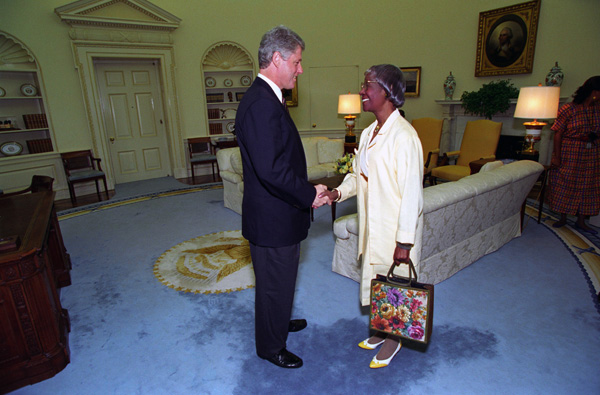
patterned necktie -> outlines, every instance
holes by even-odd
[[[287,106],[287,102],[285,97],[282,98],[282,103],[287,113],[289,114],[289,111]]]

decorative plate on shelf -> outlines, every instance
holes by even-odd
[[[6,95],[6,90],[5,92],[4,88],[0,87],[0,97],[2,97]]]
[[[208,87],[215,87],[216,85],[216,80],[212,77],[206,77],[205,80],[205,85]]]
[[[235,123],[233,122],[229,122],[226,126],[226,130],[231,133],[234,133],[235,129]]]
[[[20,88],[21,93],[25,96],[36,96],[38,92],[36,87],[34,85],[30,84],[22,84]]]
[[[15,141],[8,141],[10,142],[6,142],[0,146],[0,152],[7,156],[12,156],[19,155],[22,151],[23,150],[23,146],[19,143]]]
[[[241,77],[240,82],[242,86],[249,86],[251,84],[252,80],[250,76],[245,75]]]
[[[229,87],[233,86],[233,81],[230,79],[225,79],[224,81],[224,85],[225,87]]]

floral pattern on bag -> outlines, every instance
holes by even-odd
[[[374,283],[372,290],[371,307],[371,317],[370,324],[372,329],[390,334],[421,341],[425,341],[425,334],[427,315],[427,304],[428,292],[415,289],[400,289],[393,286],[382,283]]]

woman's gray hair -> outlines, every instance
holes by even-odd
[[[371,74],[372,76],[384,90],[388,99],[389,99],[396,108],[401,108],[405,101],[405,95],[406,85],[404,76],[401,70],[397,66],[389,64],[373,65],[364,73],[366,75]]]
[[[285,26],[281,25],[272,29],[263,35],[260,44],[258,53],[259,67],[261,69],[267,68],[271,62],[274,52],[280,52],[284,60],[287,60],[292,53],[299,47],[303,50],[305,49],[305,44],[301,37],[293,31]]]

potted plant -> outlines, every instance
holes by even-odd
[[[493,81],[483,85],[478,91],[469,92],[465,91],[461,96],[462,106],[465,111],[465,113],[484,117],[491,120],[495,114],[502,113],[509,109],[510,105],[510,99],[517,99],[520,90],[514,86],[509,80]]]

